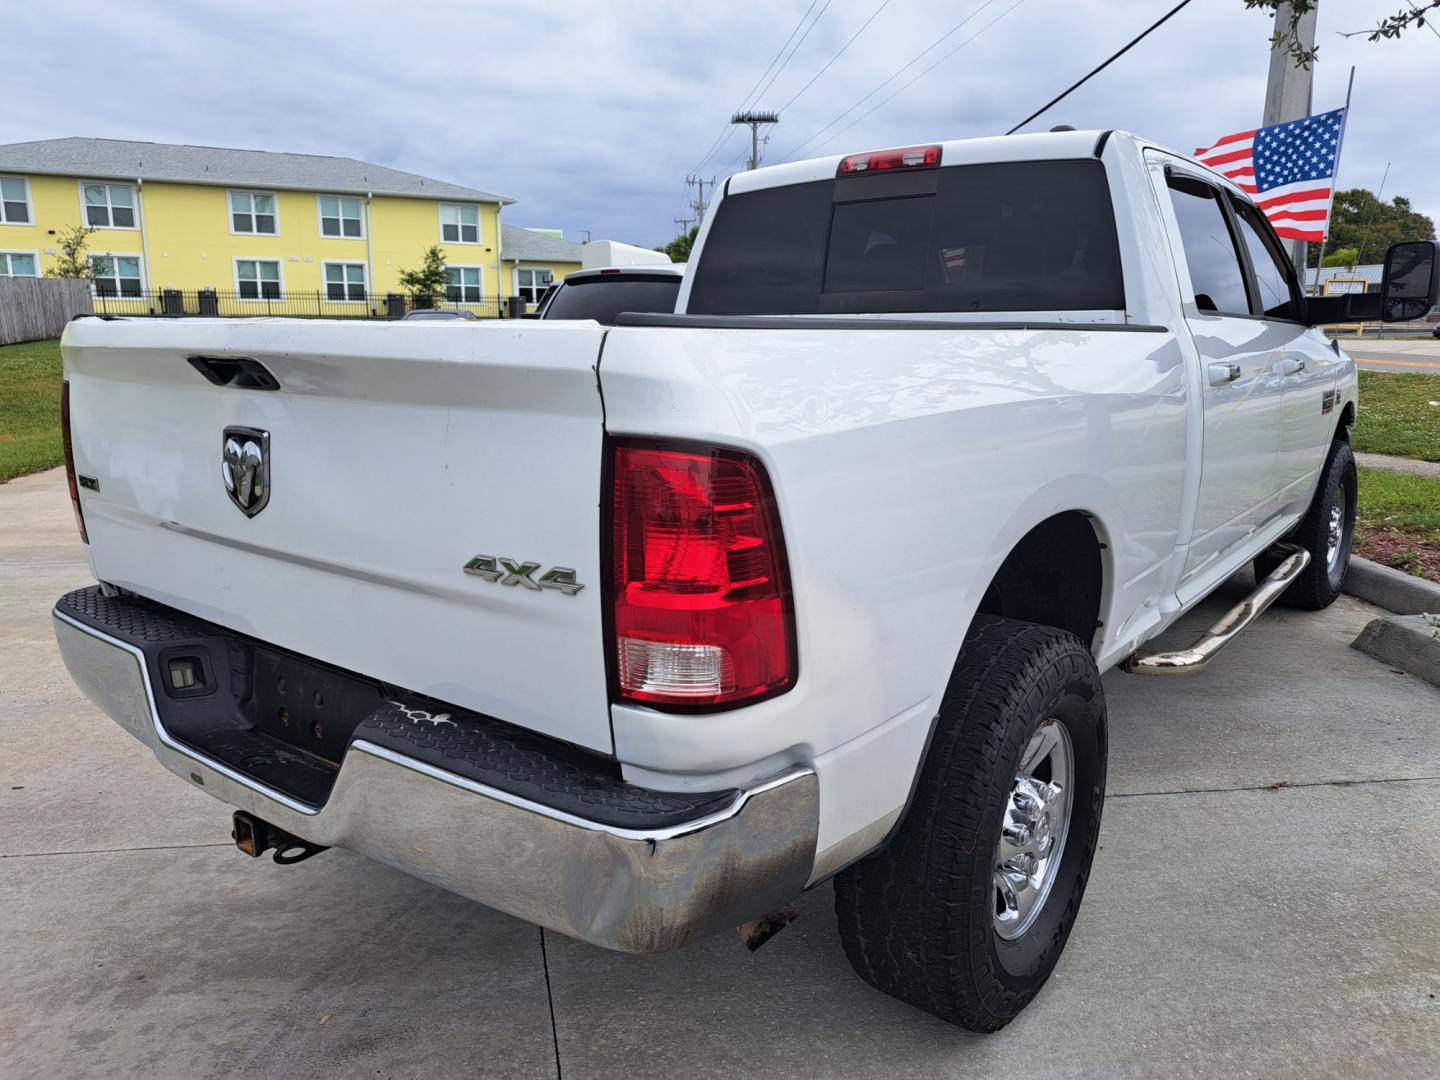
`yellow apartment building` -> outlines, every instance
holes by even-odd
[[[438,244],[447,261],[446,303],[495,316],[509,296],[533,299],[551,282],[580,267],[580,246],[555,236],[502,224],[500,213],[512,198],[348,158],[104,139],[64,138],[0,146],[0,276],[43,275],[56,261],[60,231],[81,224],[94,229],[87,246],[97,311],[206,314],[382,315],[401,289],[400,271],[418,266],[427,248]]]

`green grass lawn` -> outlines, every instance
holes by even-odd
[[[1413,535],[1433,545],[1440,545],[1440,479],[1391,472],[1379,469],[1361,468],[1359,472],[1359,497],[1357,511],[1357,524],[1364,529],[1383,529]]]
[[[1359,494],[1357,510],[1356,552],[1368,558],[1434,580],[1440,580],[1440,479],[1396,473],[1378,469],[1360,468],[1359,473]]]
[[[0,347],[0,482],[62,464],[63,456],[59,417],[62,366],[58,339]]]
[[[1358,373],[1360,405],[1351,443],[1356,451],[1385,454],[1434,462],[1440,460],[1440,403],[1440,376],[1425,374],[1408,374],[1362,371]]]

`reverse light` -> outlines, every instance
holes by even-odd
[[[71,431],[70,400],[70,384],[66,379],[62,384],[60,411],[63,453],[69,492],[78,528],[83,543],[89,543],[79,495]]]
[[[756,457],[739,451],[636,440],[612,441],[610,453],[612,531],[610,536],[612,661],[618,699],[674,711],[705,711],[748,704],[790,689],[796,677],[795,629],[783,540],[775,499],[764,467]]]
[[[846,156],[840,163],[836,175],[840,177],[880,171],[936,168],[941,164],[942,148],[937,145],[918,147],[901,148]]]

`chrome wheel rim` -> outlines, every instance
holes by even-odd
[[[1023,751],[1006,805],[994,856],[994,928],[999,937],[1012,941],[1026,934],[1044,908],[1062,860],[1073,804],[1074,757],[1068,732],[1062,722],[1054,718],[1044,720]]]
[[[1337,489],[1335,499],[1332,505],[1327,526],[1327,570],[1333,573],[1339,563],[1345,530],[1345,519],[1347,507],[1347,493],[1345,487],[1342,483]]]

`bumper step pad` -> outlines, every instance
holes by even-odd
[[[311,806],[323,806],[349,747],[358,739],[431,767],[578,818],[621,829],[664,829],[699,819],[728,808],[739,795],[734,789],[693,793],[654,791],[625,783],[614,760],[479,714],[435,701],[283,650],[142,598],[104,595],[98,586],[67,593],[56,605],[56,611],[139,650],[145,657],[162,723],[171,736],[257,781]],[[379,705],[343,718],[327,717],[326,729],[342,728],[343,739],[328,752],[299,742],[308,725],[296,716],[294,743],[278,733],[256,702],[265,695],[255,686],[256,656],[268,672],[280,661],[294,665],[298,682],[310,668],[347,685],[332,698]],[[162,654],[204,649],[216,686],[210,698],[171,697],[164,688]]]

